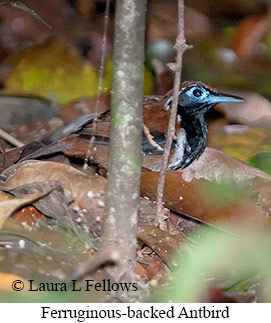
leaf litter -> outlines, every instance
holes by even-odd
[[[75,269],[82,265],[84,277],[95,277],[98,281],[107,276],[98,272],[85,273],[88,264],[99,248],[105,195],[109,136],[109,124],[107,119],[101,128],[83,122],[86,114],[101,114],[108,110],[111,95],[104,93],[96,99],[98,74],[93,62],[97,61],[97,54],[84,46],[91,42],[93,49],[101,46],[98,25],[84,33],[75,35],[72,41],[51,38],[20,51],[9,65],[12,69],[3,78],[5,86],[3,92],[13,93],[10,97],[2,98],[2,102],[10,102],[13,96],[17,116],[21,108],[27,111],[25,104],[41,103],[43,112],[50,108],[55,121],[45,121],[40,112],[34,109],[32,122],[9,119],[3,124],[28,146],[18,148],[4,147],[1,165],[1,193],[4,213],[0,235],[0,285],[13,277],[36,277],[42,281],[46,277],[60,282],[77,273]],[[240,236],[251,228],[264,233],[270,231],[270,176],[261,170],[268,172],[270,147],[269,142],[270,103],[260,95],[270,96],[270,64],[255,50],[264,37],[265,28],[250,48],[243,47],[265,17],[245,21],[236,29],[231,50],[217,43],[211,17],[197,8],[187,8],[186,21],[194,21],[190,17],[199,17],[203,28],[197,29],[188,23],[187,36],[192,38],[196,49],[184,63],[184,74],[187,79],[201,79],[216,86],[241,90],[248,99],[242,108],[222,105],[217,109],[226,116],[216,121],[219,126],[210,133],[209,146],[201,157],[186,169],[167,173],[164,197],[164,204],[167,217],[163,230],[157,228],[156,209],[156,189],[158,173],[149,171],[152,165],[161,163],[160,157],[150,158],[144,155],[139,214],[137,273],[150,289],[158,290],[170,284],[171,271],[176,267],[175,257],[185,257],[188,253],[193,257],[198,254],[193,248],[198,245],[197,237],[213,231],[232,236]],[[169,12],[177,13],[170,1],[165,7],[164,1],[157,1],[152,7],[154,11],[148,20],[147,40],[152,42],[150,51],[152,55],[161,38],[175,38],[176,28]],[[260,292],[252,289],[255,275],[251,275],[247,289],[237,282],[229,290],[221,285],[209,286],[205,301],[256,301],[253,292],[259,297]],[[158,114],[150,113],[144,117],[148,126],[167,129],[168,112],[164,112],[163,120],[158,120]],[[163,70],[157,78],[157,91],[170,88],[171,77]],[[108,91],[111,75],[110,56],[105,69],[104,90]],[[93,175],[79,170],[88,156]],[[21,101],[17,95],[26,93],[50,99],[30,98]],[[104,298],[100,295],[87,296],[83,300],[96,301]],[[88,61],[79,56],[78,46],[83,48]],[[97,136],[90,147],[89,140],[92,133]],[[208,6],[219,15],[219,8],[214,8],[211,2]],[[241,16],[237,8],[233,6],[229,9]],[[150,77],[147,89],[154,88]],[[233,61],[221,61],[230,55]],[[241,28],[248,24],[250,33]],[[221,150],[239,159],[234,158],[215,149]],[[56,110],[52,98],[58,101]],[[63,128],[68,122],[72,122],[69,128]],[[204,249],[202,262],[208,253]],[[47,14],[50,25],[54,23]],[[169,28],[164,28],[161,18]],[[97,101],[102,103],[97,111]],[[100,258],[102,264],[109,260]],[[85,34],[91,35],[91,39],[86,39]],[[251,163],[253,167],[239,160]],[[185,64],[190,64],[189,71]],[[256,90],[257,94],[250,92]]]

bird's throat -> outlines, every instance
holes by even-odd
[[[208,130],[207,125],[205,121],[204,116],[200,116],[196,118],[195,117],[191,118],[182,118],[181,121],[182,128],[185,130],[186,136],[187,141],[191,149],[195,150],[204,144],[204,149],[206,145],[207,139]]]

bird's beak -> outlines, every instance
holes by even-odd
[[[221,93],[216,93],[218,94],[212,95],[208,98],[208,103],[211,104],[215,104],[219,103],[226,102],[236,103],[245,102],[245,99],[242,98],[238,96]]]

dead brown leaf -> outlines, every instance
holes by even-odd
[[[66,226],[73,228],[73,222],[72,220],[76,221],[77,215],[73,213],[69,206],[72,203],[73,199],[69,190],[59,183],[57,182],[37,182],[39,183],[34,183],[22,185],[15,188],[9,189],[5,188],[5,190],[14,195],[19,196],[30,193],[32,194],[41,192],[47,189],[51,193],[39,201],[32,203],[43,214],[49,217],[57,219],[58,221]]]
[[[183,179],[187,182],[189,182],[193,179],[200,179],[202,178],[210,181],[215,180],[217,181],[222,180],[225,178],[231,178],[237,181],[241,181],[248,180],[256,178],[260,178],[267,181],[271,181],[271,176],[258,169],[255,168],[233,157],[218,150],[211,148],[207,147],[204,152],[199,159],[193,162],[190,166],[183,170],[179,169],[177,172],[183,173],[182,174]]]
[[[50,191],[42,192],[43,193],[30,194],[19,197],[14,197],[10,195],[0,191],[0,227],[1,229],[3,225],[7,218],[14,212],[21,207],[27,204],[29,204],[38,199],[48,194],[49,192]]]
[[[266,216],[265,209],[258,203],[258,197],[263,187],[271,185],[271,177],[263,172],[248,165],[230,156],[218,151],[208,148],[200,158],[184,170],[172,171],[167,171],[164,193],[165,206],[170,209],[207,223],[218,226],[224,229],[237,231],[248,227],[269,228],[271,224],[271,218]],[[142,173],[141,194],[155,200],[159,173],[151,172]],[[225,193],[221,192],[219,196],[214,196],[220,186],[217,186],[227,179],[229,187],[225,188]],[[220,189],[224,189],[222,184]]]
[[[94,225],[100,227],[103,214],[104,198],[106,179],[98,175],[88,176],[84,173],[70,166],[54,162],[40,161],[23,162],[22,165],[16,165],[8,169],[3,175],[7,178],[4,184],[5,189],[10,190],[14,190],[21,186],[24,187],[23,190],[38,189],[37,184],[43,186],[54,185],[45,183],[53,182],[61,184],[64,189],[59,186],[58,190],[63,195],[60,197],[47,196],[49,200],[43,202],[43,206],[36,204],[36,207],[41,209],[42,213],[55,217],[57,216],[59,220],[64,220],[63,215],[63,211],[65,214],[65,206],[69,205],[77,215],[77,222],[80,223],[84,219],[89,226]]]

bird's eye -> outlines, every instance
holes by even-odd
[[[195,89],[193,92],[193,95],[196,97],[198,97],[202,96],[203,92],[203,91],[199,89]]]

